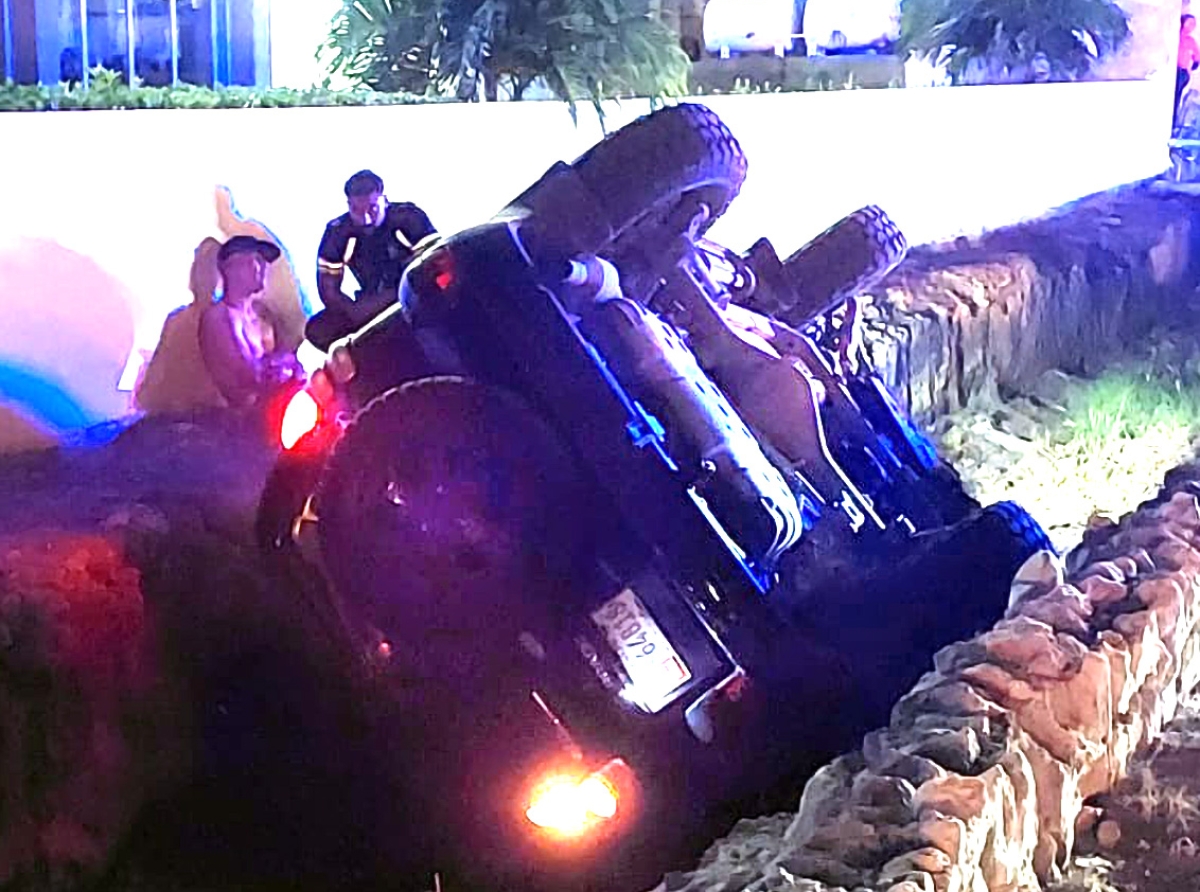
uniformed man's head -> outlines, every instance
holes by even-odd
[[[371,170],[363,170],[354,174],[345,184],[345,189],[350,215],[355,223],[362,226],[371,227],[379,225],[383,220],[386,204],[383,198],[384,184],[381,178]]]

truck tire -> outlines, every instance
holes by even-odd
[[[891,708],[931,667],[934,654],[943,647],[986,631],[1005,616],[1012,579],[1023,563],[1036,552],[1051,547],[1047,536],[1035,519],[1016,503],[1000,502],[976,512],[958,524],[913,538],[906,552],[888,566],[874,568],[864,575],[807,601],[798,620],[819,640],[837,641],[842,652],[848,654],[847,666],[856,695],[846,703],[852,732],[859,735],[887,723]],[[873,621],[866,623],[861,618],[870,615]]]
[[[908,250],[907,241],[894,222],[878,206],[867,206],[838,221],[783,262],[783,277],[789,287],[780,293],[786,302],[766,310],[793,327],[802,327],[817,317],[835,308],[849,298],[865,292],[879,282],[903,260]]]
[[[477,635],[474,651],[485,652],[484,639],[515,646],[517,632],[508,638],[509,627],[540,620],[556,599],[540,589],[553,585],[553,567],[570,558],[572,535],[585,521],[574,498],[573,465],[556,436],[522,400],[503,390],[454,376],[415,380],[383,393],[360,411],[331,452],[313,497],[321,556],[335,592],[350,617],[393,639],[411,633],[422,641],[441,640],[450,651]],[[421,658],[440,659],[434,645]]]
[[[700,227],[701,233],[722,215],[739,192],[747,172],[747,162],[740,145],[724,122],[706,106],[686,103],[662,108],[633,122],[603,139],[573,163],[574,172],[593,196],[617,241],[651,216],[668,217],[686,196],[708,205],[708,217]]]

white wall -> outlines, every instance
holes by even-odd
[[[374,108],[56,113],[0,115],[5,162],[0,175],[0,394],[5,393],[5,369],[51,387],[89,421],[122,414],[129,400],[116,386],[131,352],[153,349],[166,313],[192,299],[186,285],[194,247],[204,238],[254,228],[220,211],[220,187],[228,187],[241,213],[269,228],[286,246],[302,287],[312,291],[315,251],[324,223],[343,209],[342,182],[356,168],[373,167],[385,178],[391,198],[419,202],[443,231],[475,224],[495,212],[558,159],[573,159],[599,138],[597,123],[584,111],[578,130],[557,102]],[[1166,168],[1171,84],[1163,79],[1139,82],[827,92],[718,97],[707,100],[737,134],[751,162],[745,191],[712,235],[739,250],[764,234],[785,254],[862,204],[879,203],[918,244],[1018,221],[1090,193],[1158,174]],[[52,428],[72,413],[46,411],[26,396],[14,402]],[[645,112],[645,101],[610,109],[610,127]]]

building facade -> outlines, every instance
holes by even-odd
[[[264,86],[270,84],[270,0],[0,0],[0,24],[4,36],[0,48],[3,76],[20,84],[78,82],[87,79],[89,69],[100,66],[157,87],[174,84]]]

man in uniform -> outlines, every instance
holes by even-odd
[[[420,243],[436,233],[426,213],[412,203],[389,203],[384,196],[384,184],[379,176],[367,169],[353,175],[344,185],[349,211],[327,224],[318,251],[318,291],[325,309],[312,317],[306,327],[306,339],[325,352],[332,342],[355,331],[398,298],[398,288],[403,271],[416,254]],[[346,266],[353,273],[360,287],[354,298],[343,292],[343,279]]]

